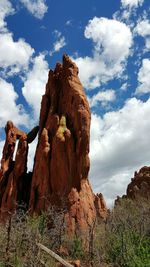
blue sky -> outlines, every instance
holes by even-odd
[[[79,75],[86,92],[92,111],[90,153],[91,164],[90,179],[95,192],[102,192],[110,206],[115,197],[123,194],[135,170],[138,170],[141,166],[150,164],[150,140],[149,136],[150,128],[150,39],[150,0],[103,0],[73,1],[65,0],[61,1],[47,0],[0,0],[0,7],[0,155],[4,142],[4,127],[7,120],[11,120],[19,127],[27,131],[36,125],[38,121],[41,97],[44,92],[49,68],[54,68],[57,61],[61,61],[63,52],[68,54],[75,61],[79,68]],[[36,141],[30,147],[29,168],[31,170]]]

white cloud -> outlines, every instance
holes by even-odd
[[[109,102],[113,102],[116,98],[115,91],[111,89],[110,90],[102,91],[99,92],[93,96],[94,97],[89,98],[90,106],[92,107],[96,106],[100,101],[103,104],[105,104]]]
[[[117,111],[106,113],[103,118],[102,117],[92,114],[91,135],[90,153],[91,165],[90,175],[92,183],[96,192],[103,192],[109,203],[118,195],[122,195],[125,191],[130,180],[133,175],[134,171],[145,165],[149,164],[150,154],[150,149],[149,151],[150,143],[149,135],[150,129],[150,98],[147,102],[143,102],[134,98],[132,98],[126,102],[123,108]]]
[[[141,36],[145,39],[145,42],[146,50],[149,50],[150,48],[150,21],[146,19],[143,20],[138,22],[138,23],[135,29],[135,33],[136,33]]]
[[[67,20],[65,24],[67,26],[72,26],[72,20]]]
[[[60,49],[64,47],[66,44],[65,38],[66,37],[62,36],[62,33],[56,30],[55,29],[54,33],[56,41],[54,42],[53,47],[53,48],[50,52],[50,56],[51,56],[55,53],[60,51]]]
[[[14,40],[13,35],[7,28],[7,25],[5,21],[5,18],[9,15],[13,14],[15,11],[12,6],[11,2],[7,0],[1,0],[0,3],[0,72],[1,76],[5,77],[11,76],[18,73],[22,71],[26,71],[28,67],[29,63],[34,52],[34,50],[24,39],[20,38],[18,39],[20,40]]]
[[[95,44],[95,50],[99,53],[101,54],[102,58],[110,63],[113,63],[120,62],[126,58],[129,54],[129,49],[131,46],[132,40],[132,36],[130,30],[125,24],[115,20],[104,18],[98,18],[96,17],[89,21],[89,22],[85,30],[85,37],[89,39],[92,39]],[[124,42],[128,42],[125,46]]]
[[[18,98],[18,94],[15,91],[13,85],[0,78],[0,124],[3,128],[8,120],[12,120],[13,121],[15,125],[23,125],[28,126],[29,119],[27,114],[25,112],[22,105],[16,104],[17,98]]]
[[[142,5],[144,1],[145,0],[121,0],[122,5],[125,9],[126,7],[131,8],[137,8],[137,7]]]
[[[42,19],[47,11],[48,10],[48,6],[46,5],[46,1],[44,0],[20,0],[20,1],[27,9],[32,15],[39,19]]]
[[[113,19],[101,18],[94,17],[88,24],[85,29],[85,37],[93,40],[94,46],[93,57],[79,57],[74,60],[79,68],[79,75],[84,87],[89,88],[93,88],[97,87],[101,84],[121,75],[125,68],[126,61],[130,53],[130,49],[132,45],[132,35],[130,30],[127,25],[123,23]]]
[[[24,41],[26,40],[20,39],[18,41],[14,41],[13,38],[12,33],[5,32],[7,33],[1,33],[0,36],[0,68],[2,68],[7,76],[10,75],[12,75],[21,71],[22,70],[27,69],[28,67],[29,62],[32,56],[34,51],[29,44]]]
[[[45,87],[48,77],[48,64],[45,59],[45,55],[41,54],[33,59],[33,67],[28,73],[24,83],[24,87],[22,89],[22,93],[28,103],[33,109],[34,115],[34,119],[38,121],[40,108],[41,98],[45,91]]]
[[[141,68],[140,69],[138,75],[138,79],[139,85],[136,90],[137,95],[138,94],[142,94],[150,92],[150,60],[148,59],[143,59]]]
[[[13,14],[14,10],[10,2],[11,1],[5,0],[1,0],[0,3],[0,31],[6,31],[6,25],[7,25],[5,21],[5,19],[8,15]]]
[[[126,82],[122,84],[120,88],[122,91],[125,91],[129,88],[129,84]]]

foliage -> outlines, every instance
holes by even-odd
[[[97,237],[97,245],[98,255],[100,255],[100,261],[103,261],[107,262],[113,266],[126,267],[150,267],[150,201],[148,200],[141,199],[135,202],[131,200],[123,199],[114,209],[111,213],[106,223],[97,230],[101,233]]]
[[[18,213],[12,216],[5,225],[3,224],[0,225],[0,267],[42,267],[44,262],[45,266],[53,267],[57,266],[55,261],[46,254],[40,251],[35,243],[39,242],[51,249],[59,254],[60,248],[64,251],[68,251],[69,255],[69,259],[79,259],[82,261],[82,265],[87,267],[91,266],[98,267],[102,266],[121,267],[150,267],[150,200],[139,199],[139,201],[134,201],[123,199],[110,213],[107,221],[94,222],[93,226],[85,238],[81,238],[80,234],[73,236],[67,236],[65,230],[64,209],[56,210],[55,208],[51,207],[47,213],[43,213],[39,216],[29,216],[28,214]],[[88,245],[85,251],[85,242],[88,238],[89,242],[89,247]],[[63,257],[68,258],[67,253]]]
[[[83,253],[82,242],[80,238],[76,237],[73,239],[71,250],[71,257],[74,259],[81,259],[83,257]]]

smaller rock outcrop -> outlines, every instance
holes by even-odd
[[[98,193],[100,194],[96,194],[95,197],[94,203],[95,205],[97,216],[98,219],[102,219],[106,220],[106,219],[108,215],[108,211],[105,200],[102,194],[103,193]]]
[[[36,128],[28,134],[22,131],[15,127],[11,121],[8,121],[5,128],[6,135],[6,139],[4,147],[3,152],[1,163],[0,176],[0,218],[4,219],[7,215],[12,213],[16,209],[16,205],[23,203],[27,205],[29,201],[30,190],[31,178],[31,173],[27,174],[27,166],[28,146],[28,142],[31,142],[35,137],[39,128]],[[16,147],[18,139],[18,145],[17,150]],[[16,155],[14,154],[16,148]]]
[[[149,198],[150,196],[150,167],[144,166],[138,171],[140,172],[135,172],[134,176],[135,177],[131,179],[131,183],[128,185],[127,190],[127,197],[133,199],[137,198],[138,197]]]
[[[131,178],[131,182],[127,187],[126,194],[121,197],[118,196],[116,200],[115,199],[115,204],[120,204],[118,203],[122,200],[120,199],[128,199],[137,200],[140,198],[146,198],[146,199],[150,198],[150,167],[144,166],[138,171],[140,172],[135,171],[134,176],[135,177]]]

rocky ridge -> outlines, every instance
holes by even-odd
[[[144,166],[138,171],[139,172],[135,171],[134,176],[135,177],[131,178],[131,181],[127,187],[126,194],[121,197],[118,196],[115,202],[115,204],[118,204],[121,199],[128,199],[137,200],[141,198],[147,199],[150,198],[150,167]]]
[[[88,174],[90,166],[89,155],[90,121],[91,117],[88,103],[82,86],[78,77],[78,68],[67,55],[64,55],[62,64],[58,63],[54,71],[50,70],[45,93],[42,98],[39,126],[34,128],[31,132],[27,134],[15,127],[12,122],[8,122],[5,129],[6,133],[6,140],[3,151],[0,174],[0,216],[1,220],[5,218],[17,209],[18,205],[24,203],[30,214],[39,214],[52,206],[64,208],[65,220],[67,227],[69,233],[86,232],[93,224],[97,217],[105,219],[107,215],[107,208],[102,194],[94,195],[88,180]],[[38,143],[36,150],[33,173],[27,173],[28,147],[37,135],[39,130]],[[15,160],[13,158],[17,141],[19,139]]]

